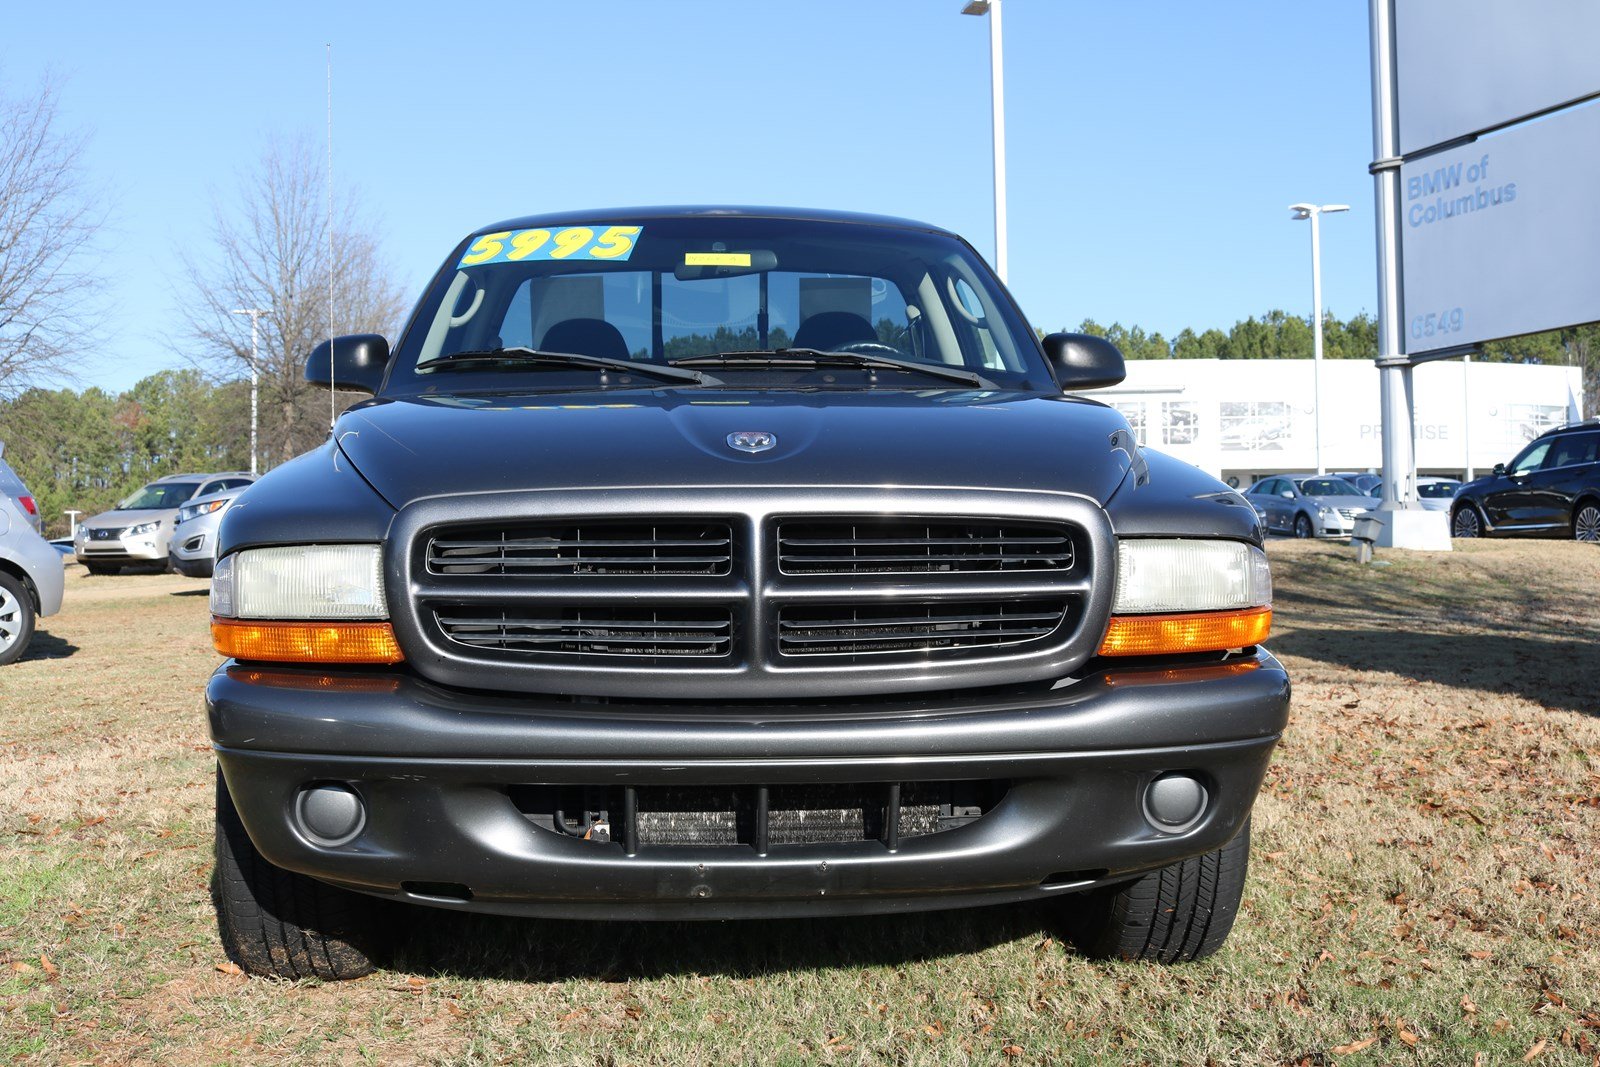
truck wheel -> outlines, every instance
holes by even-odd
[[[1312,538],[1315,534],[1312,522],[1306,514],[1302,513],[1296,516],[1293,527],[1295,536],[1302,539]]]
[[[275,867],[261,856],[247,835],[219,769],[216,776],[215,864],[211,887],[222,943],[228,957],[250,975],[290,979],[313,978],[336,980],[355,978],[371,972],[388,939],[385,902],[325,884],[309,877]]]
[[[1064,901],[1066,932],[1082,954],[1095,959],[1149,960],[1164,963],[1185,962],[1209,957],[1219,949],[1231,931],[1241,899],[1246,876],[1251,832],[1248,821],[1236,837],[1218,850],[1150,872],[1131,882],[1100,889]]]
[[[1476,507],[1471,504],[1462,504],[1455,509],[1452,518],[1452,536],[1456,538],[1474,538],[1482,536],[1482,523]]]
[[[1573,535],[1575,540],[1593,543],[1600,542],[1600,503],[1590,500],[1580,505],[1573,519]]]
[[[32,598],[19,578],[7,572],[0,571],[0,665],[10,664],[21,657],[32,639],[35,624]]]

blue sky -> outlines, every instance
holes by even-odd
[[[271,137],[324,133],[324,43],[334,45],[335,177],[358,190],[410,300],[465,231],[492,220],[546,210],[660,203],[780,204],[860,210],[916,217],[958,230],[987,255],[992,249],[987,19],[961,16],[961,0],[533,0],[465,5],[324,3],[23,6],[8,11],[0,83],[8,94],[31,90],[46,71],[59,83],[64,122],[88,135],[87,176],[106,192],[112,223],[96,251],[109,284],[105,347],[87,354],[78,381],[118,389],[184,358],[167,345],[182,299],[179,251],[206,247],[213,199],[227,198]],[[1051,330],[1090,317],[1164,331],[1221,327],[1274,307],[1309,314],[1309,236],[1285,206],[1302,199],[1355,205],[1324,223],[1324,303],[1340,317],[1375,308],[1367,5],[1344,2],[1004,0],[1011,287],[1034,324]]]

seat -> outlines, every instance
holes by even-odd
[[[625,339],[617,327],[601,319],[587,318],[572,318],[553,324],[545,333],[539,348],[546,351],[625,360],[631,358]]]
[[[828,351],[851,343],[877,341],[877,331],[868,320],[854,313],[841,311],[830,311],[814,314],[803,321],[796,332],[793,341],[793,347]]]

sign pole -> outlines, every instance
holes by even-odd
[[[1401,218],[1399,208],[1401,190],[1394,38],[1394,0],[1369,0],[1371,21],[1374,160],[1369,169],[1375,181],[1378,288],[1378,356],[1382,434],[1383,497],[1377,511],[1382,524],[1377,541],[1379,546],[1450,550],[1448,523],[1440,524],[1442,513],[1426,512],[1416,506],[1411,399],[1412,366],[1404,352],[1403,303],[1400,267]]]

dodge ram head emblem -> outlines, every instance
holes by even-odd
[[[775,447],[777,440],[775,434],[765,431],[738,431],[727,435],[726,440],[729,446],[737,450],[752,453],[764,452]]]

